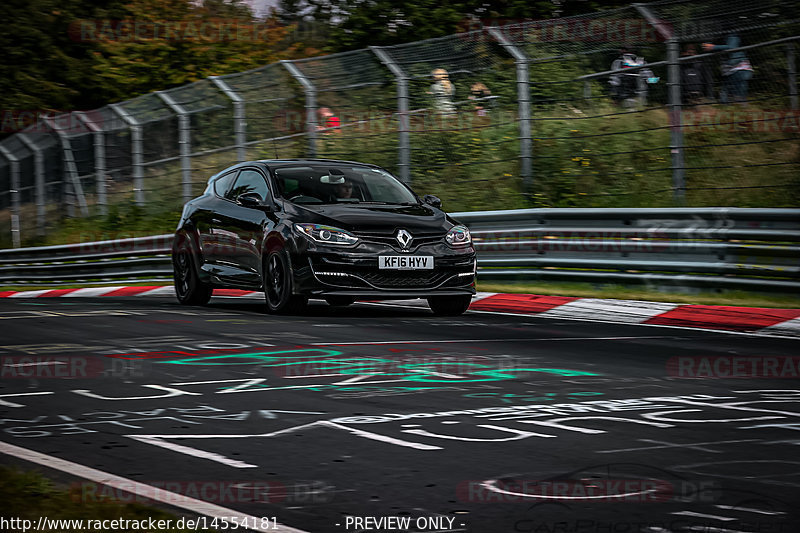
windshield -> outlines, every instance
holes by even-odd
[[[299,204],[345,204],[368,203],[391,204],[418,204],[417,198],[401,183],[386,171],[374,168],[321,164],[278,168],[275,172],[278,189],[282,197]]]

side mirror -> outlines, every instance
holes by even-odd
[[[253,192],[249,192],[239,195],[236,199],[236,203],[244,207],[251,208],[261,208],[266,207],[259,193]]]
[[[441,208],[442,203],[441,199],[434,195],[424,195],[423,200],[424,202],[436,208]]]

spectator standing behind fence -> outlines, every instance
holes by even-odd
[[[491,96],[491,92],[486,85],[480,82],[475,82],[470,88],[470,93],[469,100],[475,100],[475,104],[474,108],[477,115],[482,117],[487,115],[486,106],[490,103],[487,99]]]
[[[329,130],[324,133],[329,134],[332,132],[340,132],[340,125],[341,127],[340,119],[327,107],[318,108],[318,114],[321,122],[317,126],[317,130]]]
[[[682,102],[691,104],[698,103],[707,98],[713,100],[714,95],[713,78],[710,68],[704,58],[697,58],[681,62],[681,84]],[[684,49],[683,57],[688,57],[697,56],[696,46],[691,44]]]
[[[440,114],[451,114],[455,113],[455,107],[452,101],[452,98],[455,92],[455,88],[449,78],[447,71],[440,68],[436,68],[432,72],[434,82],[427,93],[433,96],[433,106],[434,111]]]
[[[658,82],[659,78],[654,76],[653,72],[649,69],[643,68],[636,68],[646,64],[644,58],[637,56],[627,48],[620,48],[620,56],[611,64],[611,70],[619,70],[631,68],[631,72],[624,72],[610,75],[609,82],[611,86],[611,95],[614,100],[625,107],[635,107],[637,103],[646,104],[647,94],[647,85]]]
[[[730,52],[722,64],[723,87],[720,96],[720,100],[724,103],[728,103],[730,99],[737,102],[743,102],[747,100],[748,87],[748,83],[753,74],[753,69],[747,57],[743,51]],[[726,44],[722,45],[715,45],[712,43],[703,43],[703,49],[707,52],[715,52],[729,50],[741,47],[741,42],[739,36],[735,34],[729,34],[726,40]]]

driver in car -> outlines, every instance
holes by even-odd
[[[344,181],[336,185],[336,197],[340,199],[348,199],[352,197],[353,190],[353,186],[352,182],[348,181]]]

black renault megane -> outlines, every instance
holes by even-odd
[[[459,315],[467,309],[475,289],[476,255],[468,229],[442,212],[440,199],[428,194],[422,199],[387,171],[374,165],[336,160],[309,159],[305,160],[264,160],[237,164],[211,177],[204,194],[186,203],[177,229],[172,254],[176,292],[180,303],[200,305],[207,303],[214,287],[263,290],[269,312],[297,312],[312,298],[323,299],[333,306],[346,306],[359,299],[375,300],[425,298],[435,315]]]

